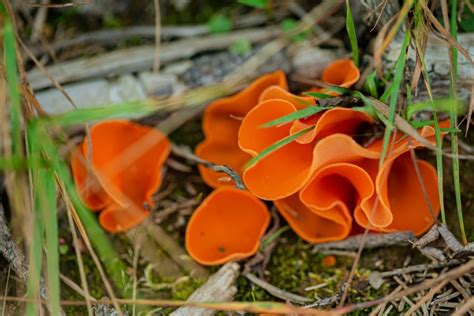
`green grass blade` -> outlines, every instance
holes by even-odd
[[[283,147],[288,144],[312,130],[315,127],[313,126],[306,128],[294,134],[288,136],[278,141],[265,149],[256,156],[251,159],[245,164],[244,169],[246,169],[254,165],[260,160],[276,150]]]
[[[356,34],[354,22],[350,6],[349,0],[346,0],[346,28],[349,38],[350,41],[354,64],[358,67],[359,65],[359,52],[357,38],[357,34]]]
[[[42,220],[44,224],[46,253],[47,278],[49,309],[51,315],[59,315],[60,311],[60,294],[59,271],[59,248],[58,233],[57,210],[56,202],[57,194],[55,177],[52,169],[48,168],[49,169],[41,169],[41,175],[40,179],[41,183],[41,188],[36,188],[42,199]]]
[[[333,108],[334,107],[327,107],[311,106],[304,109],[294,112],[271,121],[263,124],[259,127],[266,128],[284,124],[313,115],[325,110]]]
[[[60,115],[55,115],[43,118],[39,118],[36,120],[46,123],[62,126],[68,126],[77,124],[81,124],[108,119],[127,119],[140,117],[149,114],[158,109],[155,102],[151,100],[142,100],[144,101],[130,102],[94,108],[80,109],[75,109]]]
[[[461,195],[460,174],[459,160],[458,156],[459,152],[458,143],[458,134],[454,132],[451,132],[451,149],[453,156],[452,161],[452,165],[454,188],[455,193],[456,209],[462,239],[464,244],[467,244],[467,239],[464,224]],[[452,46],[450,48],[451,65],[450,88],[450,97],[454,99],[456,98],[458,63],[457,65],[458,51],[456,47]],[[453,38],[457,41],[457,0],[450,0],[450,31]],[[453,105],[450,111],[450,123],[451,127],[457,127],[457,107]]]
[[[433,115],[433,121],[435,130],[436,148],[437,146],[436,155],[436,162],[438,182],[438,187],[440,206],[440,210],[442,222],[446,224],[446,216],[444,200],[444,188],[443,184],[444,180],[443,167],[443,157],[442,140],[441,133],[442,131],[439,125],[438,116],[436,111],[432,111]],[[422,65],[422,71],[424,79],[426,83],[426,87],[429,95],[430,101],[432,103],[431,108],[433,109],[435,108],[431,90],[431,86],[425,60],[424,58],[421,58],[420,61]],[[421,49],[418,44],[418,41],[415,41],[415,46],[416,44],[418,50],[421,51]]]
[[[415,113],[428,110],[432,111],[443,112],[450,112],[454,108],[457,113],[465,113],[467,109],[464,103],[454,99],[450,98],[446,99],[441,99],[437,100],[420,102],[408,105],[406,110],[406,114],[408,119],[412,118]]]
[[[45,160],[37,159],[38,160],[30,159],[26,159],[22,157],[17,157],[13,156],[15,157],[5,158],[0,158],[0,171],[7,170],[25,170],[33,168],[38,166],[45,167],[47,166],[47,162]]]
[[[34,207],[31,221],[32,227],[32,234],[31,241],[29,245],[29,260],[27,290],[27,298],[36,300],[40,298],[39,294],[40,288],[42,257],[42,250],[44,230],[43,222],[41,218],[41,211],[42,203],[41,196],[38,192],[38,189],[42,187],[41,180],[41,174],[37,171],[43,169],[36,168],[32,169],[31,176],[33,185],[37,189],[34,194]],[[29,151],[32,157],[40,157],[40,150],[37,143],[34,140],[35,130],[31,130],[28,134],[30,138],[28,143],[29,147]],[[26,315],[39,315],[40,311],[40,305],[29,301],[26,306]]]
[[[387,154],[390,138],[394,127],[393,126],[395,115],[396,107],[398,99],[400,86],[402,82],[405,69],[406,62],[407,56],[407,50],[410,40],[410,32],[406,32],[404,38],[401,48],[399,57],[396,63],[395,73],[393,82],[390,87],[390,104],[389,102],[390,111],[388,119],[391,125],[386,126],[383,141],[383,147],[380,159],[380,163],[379,168],[381,168]]]
[[[365,82],[364,83],[364,90],[366,90],[369,94],[371,96],[375,98],[378,98],[377,86],[377,82],[376,81],[377,75],[375,71],[372,71],[367,77]]]
[[[21,118],[22,115],[20,105],[20,95],[18,89],[18,77],[17,66],[16,51],[15,44],[16,46],[15,36],[12,24],[9,18],[5,17],[4,29],[3,30],[4,51],[5,67],[6,65],[5,73],[7,82],[7,86],[10,103],[10,120],[12,140],[12,150],[15,155],[21,156],[23,146],[22,145]]]

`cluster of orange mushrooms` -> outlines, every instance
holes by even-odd
[[[185,241],[186,247],[192,258],[204,265],[214,265],[251,256],[258,250],[260,241],[271,220],[267,201],[272,201],[278,211],[301,238],[312,244],[343,239],[366,228],[376,232],[411,231],[419,235],[429,229],[438,216],[439,206],[436,169],[426,161],[412,159],[410,150],[423,145],[403,134],[395,134],[390,141],[391,149],[382,164],[379,164],[383,149],[383,140],[376,140],[364,147],[353,138],[375,121],[370,115],[355,108],[334,107],[301,119],[268,127],[262,125],[306,108],[319,106],[316,98],[289,93],[285,73],[278,71],[259,78],[244,90],[233,96],[217,100],[206,108],[203,118],[204,141],[196,147],[196,156],[211,162],[228,166],[240,174],[247,190],[241,190],[225,179],[225,174],[216,172],[200,165],[199,170],[204,181],[215,189],[194,212],[187,226]],[[169,140],[157,130],[126,121],[107,121],[93,126],[90,131],[91,147],[86,139],[76,149],[72,156],[73,175],[81,198],[90,209],[102,211],[99,217],[100,224],[109,232],[121,232],[136,225],[149,215],[149,209],[153,204],[152,195],[159,187],[161,179],[161,168],[169,153]],[[359,80],[359,71],[352,60],[335,60],[323,72],[321,82],[348,88]],[[269,153],[247,167],[246,163],[280,140],[297,133],[302,134],[291,142]],[[425,126],[418,132],[433,143],[435,136],[433,127]],[[135,154],[133,148],[149,139],[154,139],[148,149]],[[114,162],[114,157],[126,156],[129,161]],[[334,91],[312,90],[334,95]]]

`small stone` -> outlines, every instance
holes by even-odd
[[[143,72],[139,74],[139,78],[144,88],[147,95],[157,96],[161,96],[168,95],[172,94],[174,90],[174,85],[177,84],[177,79],[176,75],[158,73],[154,73],[147,71],[148,72]]]
[[[368,278],[369,284],[376,290],[380,288],[385,281],[379,272],[376,271],[371,273],[370,274]]]
[[[178,63],[173,63],[165,67],[162,71],[163,74],[180,75],[184,74],[188,69],[192,67],[193,63],[189,60],[185,60],[187,61],[176,62]]]
[[[90,81],[68,84],[63,86],[64,90],[73,101],[78,108],[92,108],[111,103],[112,101],[110,97],[110,84],[105,80],[94,80]],[[74,109],[73,105],[72,105],[60,91],[54,88],[52,88],[47,90],[35,93],[40,104],[48,114],[60,114]]]
[[[135,101],[142,100],[146,98],[146,94],[144,88],[140,83],[134,76],[130,75],[123,75],[113,84],[110,90],[110,97],[113,103],[118,103],[130,101]]]

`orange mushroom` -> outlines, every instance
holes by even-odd
[[[100,222],[104,228],[110,232],[123,231],[141,222],[149,214],[148,207],[153,205],[152,196],[161,184],[161,169],[170,151],[170,145],[166,136],[155,129],[124,120],[112,120],[96,124],[91,129],[91,146],[86,138],[82,145],[82,151],[77,149],[73,154],[71,163],[75,182],[79,192],[86,205],[95,209],[106,208],[99,216]],[[91,148],[91,170],[87,170],[85,162]],[[92,181],[87,182],[89,173],[93,173]],[[90,185],[92,190],[84,189]],[[144,139],[147,143],[141,143]]]
[[[343,239],[348,236],[351,229],[352,222],[352,218],[345,213],[342,209],[336,208],[329,210],[325,213],[317,214],[311,210],[302,202],[298,193],[285,198],[273,202],[279,212],[285,219],[296,234],[306,241],[312,243],[318,243],[339,240]]]
[[[355,84],[359,80],[360,76],[360,72],[351,59],[340,59],[334,61],[328,65],[325,69],[322,74],[321,80],[326,83],[339,86],[341,87],[348,88]]]
[[[205,136],[205,140],[198,145],[195,151],[196,155],[203,159],[219,164],[224,164],[239,172],[250,156],[240,150],[237,142],[238,132],[241,121],[252,108],[257,105],[261,93],[267,88],[271,86],[278,86],[284,89],[288,89],[285,75],[281,70],[273,73],[265,75],[253,82],[250,86],[233,96],[217,100],[206,108],[203,117],[203,121],[202,125]],[[224,175],[200,165],[198,167],[203,180],[210,186],[215,188],[229,184],[218,180]]]
[[[380,170],[378,166],[381,154],[383,141],[381,140],[375,142],[367,148],[363,148],[347,135],[335,134],[322,139],[315,147],[315,169],[320,170],[327,168],[337,168],[342,163],[349,163],[353,169],[358,167],[365,172],[365,176],[359,175],[354,180],[360,181],[366,177],[366,184],[353,182],[353,188],[359,192],[354,196],[353,215],[358,224],[376,231],[385,232],[399,230],[410,230],[419,235],[426,231],[434,222],[439,210],[436,170],[425,161],[418,160],[417,164],[428,196],[422,192],[420,182],[416,174],[414,165],[409,154],[410,146],[414,148],[423,145],[412,139],[410,145],[408,136],[399,134],[389,142],[394,144]],[[327,199],[326,190],[338,190],[339,185],[331,187],[330,185],[314,185],[318,178],[318,171],[303,189],[300,194],[303,203],[313,211],[318,212],[319,199]],[[419,133],[432,143],[434,140],[434,131],[432,127],[424,127]],[[368,188],[370,178],[375,188],[375,193],[370,196]],[[343,172],[345,177],[353,176],[351,172]],[[307,192],[310,187],[315,187],[312,194]],[[362,190],[366,190],[366,194],[362,194]]]
[[[265,204],[256,198],[249,192],[230,187],[220,187],[212,192],[200,205],[193,214],[186,229],[185,244],[187,251],[194,260],[204,265],[218,265],[233,260],[237,260],[251,256],[257,252],[260,240],[268,226],[270,221],[270,214]]]
[[[71,156],[71,164],[73,177],[80,197],[86,206],[92,210],[98,211],[106,206],[111,198],[108,195],[103,189],[93,172],[87,168],[87,161],[83,154],[82,145],[78,145],[73,150]]]
[[[321,81],[328,84],[339,86],[345,88],[349,88],[360,80],[360,73],[359,69],[355,65],[352,60],[348,59],[339,59],[330,63],[324,70],[321,77]],[[309,90],[309,92],[318,92],[329,95],[335,96],[340,95],[335,91],[324,88],[320,88],[316,87]]]
[[[316,157],[313,152],[315,141],[321,137],[336,133],[354,133],[361,125],[373,121],[369,115],[349,108],[335,108],[326,111],[314,122],[309,127],[314,126],[313,130],[299,138],[297,142],[292,142],[272,152],[244,171],[243,180],[250,191],[260,198],[270,200],[282,199],[295,193],[304,186],[316,169],[315,162]],[[255,156],[276,142],[291,134],[294,122],[266,128],[260,127],[265,123],[297,111],[295,105],[283,99],[270,99],[262,102],[250,111],[243,121],[239,131],[239,145],[242,150],[251,155]]]
[[[416,235],[420,235],[427,231],[434,223],[439,213],[439,195],[437,184],[437,174],[435,168],[427,162],[422,160],[416,160],[416,166],[410,155],[410,148],[422,147],[422,144],[408,137],[396,136],[395,145],[382,166],[374,180],[376,186],[377,196],[373,198],[366,204],[355,210],[355,218],[361,226],[366,227],[370,224],[373,229],[383,232],[410,230]],[[435,132],[431,126],[427,126],[418,131],[425,138],[433,144]],[[381,140],[370,146],[374,148],[381,147]],[[420,177],[416,174],[418,169]],[[445,127],[447,122],[442,123]]]

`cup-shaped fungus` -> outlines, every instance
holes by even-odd
[[[328,84],[338,86],[345,88],[349,88],[360,80],[360,71],[356,66],[351,59],[338,59],[329,64],[324,70],[321,77],[321,82]],[[325,88],[314,87],[308,91],[311,92],[317,92],[333,96],[340,95],[336,91]]]
[[[261,93],[267,88],[271,86],[278,86],[284,89],[288,89],[285,75],[282,71],[278,71],[263,76],[253,82],[250,86],[233,96],[217,100],[207,107],[203,115],[203,120],[202,124],[205,140],[198,145],[195,151],[196,155],[203,159],[210,161],[214,163],[226,165],[239,172],[250,157],[248,154],[240,150],[237,141],[239,128],[242,120],[253,107],[257,105]],[[230,184],[220,181],[224,174],[213,171],[199,164],[198,168],[203,179],[209,186],[216,188]]]
[[[90,131],[91,145],[87,138],[73,154],[71,163],[75,182],[81,196],[86,205],[96,210],[105,208],[99,218],[103,227],[110,232],[117,232],[126,230],[140,223],[149,213],[148,208],[153,205],[152,195],[157,191],[161,183],[161,169],[170,151],[170,146],[168,138],[158,130],[124,120],[112,120],[99,123],[93,126]],[[86,162],[90,152],[91,162]]]
[[[348,88],[355,84],[359,80],[360,76],[360,72],[358,68],[351,59],[340,59],[334,61],[328,65],[325,69],[322,74],[321,80],[326,83],[339,86],[341,87]]]
[[[218,265],[233,260],[238,260],[255,254],[258,249],[260,240],[268,226],[270,221],[270,214],[265,204],[249,192],[230,187],[222,187],[213,191],[200,205],[193,214],[187,226],[185,239],[186,249],[193,259],[204,265]]]
[[[427,231],[434,223],[439,212],[439,194],[437,184],[437,173],[434,167],[426,161],[418,159],[414,160],[409,151],[425,145],[408,136],[400,135],[395,137],[394,145],[377,174],[374,180],[376,188],[377,196],[370,200],[365,206],[355,210],[355,219],[362,226],[366,228],[370,222],[370,227],[381,232],[386,232],[407,230],[411,231],[416,235],[420,235]],[[435,130],[430,126],[426,126],[419,131],[420,135],[433,144],[435,140]],[[382,141],[378,141],[370,147],[374,148],[381,148]],[[441,124],[445,126],[447,122]]]
[[[314,243],[318,243],[344,239],[349,234],[352,224],[352,218],[344,216],[347,215],[338,209],[333,209],[329,210],[325,213],[321,212],[320,215],[314,212],[302,202],[298,193],[296,193],[286,198],[274,201],[275,206],[279,212],[285,219],[296,234],[307,242]]]
[[[270,200],[282,199],[295,193],[303,187],[315,170],[315,156],[313,152],[315,144],[319,138],[336,133],[344,133],[351,134],[356,132],[361,125],[372,122],[372,118],[365,113],[346,108],[333,108],[320,115],[308,128],[313,128],[299,141],[291,142],[275,150],[246,169],[243,173],[243,180],[250,191],[260,198]],[[289,123],[263,128],[262,125],[283,116],[295,113],[297,109],[294,104],[282,99],[270,99],[262,102],[250,111],[243,121],[239,131],[239,147],[253,157],[276,142],[292,134],[293,123]]]
[[[439,211],[439,207],[436,172],[433,166],[422,160],[417,160],[415,165],[410,156],[410,150],[423,145],[408,136],[400,134],[391,139],[386,159],[379,170],[379,162],[383,146],[383,141],[379,140],[365,148],[356,143],[350,136],[339,134],[335,134],[322,139],[315,147],[315,165],[317,170],[322,170],[329,167],[336,171],[342,163],[351,164],[354,171],[359,167],[361,175],[351,180],[347,177],[353,173],[345,172],[343,176],[351,182],[353,193],[352,201],[350,212],[360,226],[369,228],[376,231],[384,232],[402,230],[409,230],[419,235],[426,231],[434,222]],[[319,184],[319,172],[317,171],[300,193],[301,200],[307,207],[318,213],[320,199],[328,199],[327,190],[339,191],[340,185]],[[434,131],[432,127],[424,127],[419,133],[430,142],[434,142]],[[374,194],[370,195],[370,178],[375,188]]]

